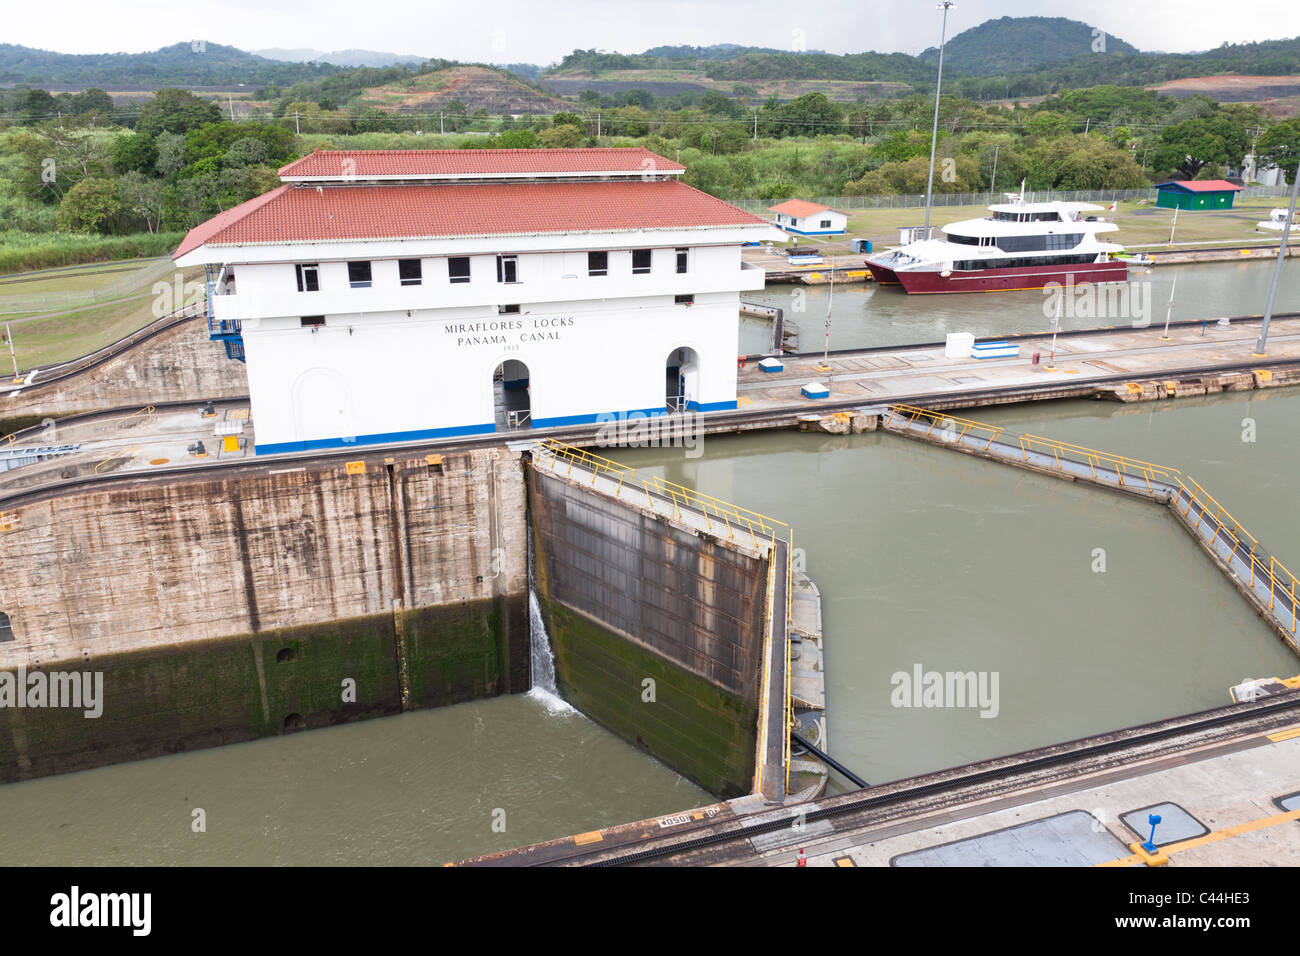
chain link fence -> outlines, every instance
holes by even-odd
[[[177,270],[169,257],[147,260],[141,269],[130,268],[124,275],[107,282],[99,283],[89,288],[14,295],[0,295],[0,315],[15,315],[69,310],[112,301],[134,293],[149,292],[154,283]],[[60,271],[51,271],[47,276],[52,279],[58,278]],[[87,275],[87,281],[94,282],[94,275]]]
[[[1025,191],[1025,199],[1029,202],[1059,201],[1101,203],[1143,200],[1155,202],[1158,192],[1150,186],[1145,188],[1060,191]],[[880,196],[801,197],[816,203],[846,212],[857,210],[889,208],[925,208],[925,194],[901,194]],[[975,193],[948,193],[934,194],[932,202],[933,207],[977,205],[985,206],[1003,199],[1004,193],[984,191]],[[1264,198],[1289,196],[1289,186],[1247,186],[1238,195],[1242,198]],[[730,203],[749,212],[761,215],[784,200],[728,199]]]

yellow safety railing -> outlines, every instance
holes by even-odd
[[[789,528],[786,523],[655,476],[638,476],[635,469],[579,448],[549,438],[540,442],[541,451],[552,456],[556,465],[567,462],[566,476],[571,476],[575,465],[591,472],[593,485],[598,475],[604,475],[617,482],[616,495],[620,493],[625,484],[639,485],[652,507],[656,495],[672,504],[679,519],[683,506],[703,516],[709,530],[713,532],[715,522],[725,526],[729,537],[734,540],[736,529],[748,530],[756,546],[760,537],[775,541],[778,527]]]
[[[1113,471],[1116,475],[1119,485],[1124,486],[1126,478],[1144,480],[1149,491],[1153,491],[1152,482],[1157,481],[1171,484],[1177,482],[1180,471],[1174,468],[1040,436],[1026,434],[1018,437],[1025,460],[1029,462],[1029,452],[1036,452],[1052,455],[1059,469],[1065,461],[1088,465],[1095,480],[1102,480],[1097,468]]]
[[[154,405],[148,405],[130,414],[115,420],[115,427],[119,429],[133,426],[141,420],[139,416],[143,416],[145,420],[149,420],[156,409]]]
[[[1258,539],[1247,530],[1208,492],[1193,478],[1187,476],[1178,482],[1187,499],[1186,507],[1182,508],[1182,513],[1186,518],[1195,504],[1199,515],[1194,530],[1199,532],[1202,523],[1207,522],[1213,527],[1212,544],[1222,535],[1231,542],[1233,549],[1246,548],[1249,568],[1249,585],[1254,588],[1257,576],[1268,584],[1270,613],[1274,610],[1276,595],[1279,588],[1288,594],[1291,606],[1291,633],[1297,633],[1297,597],[1300,581],[1281,561],[1271,555],[1261,554]]]
[[[134,459],[140,451],[139,447],[134,446],[119,451],[97,464],[94,469],[94,474],[99,474],[102,468],[114,461],[128,456]]]
[[[1003,427],[948,415],[944,413],[904,404],[893,404],[887,407],[886,426],[892,421],[894,416],[908,419],[908,425],[929,420],[930,426],[925,433],[930,436],[937,427],[941,432],[956,433],[950,440],[957,441],[972,434],[978,437],[987,436],[985,451],[995,441],[999,440],[1005,431]]]

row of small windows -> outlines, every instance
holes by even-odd
[[[314,292],[320,289],[319,264],[294,264],[298,292]],[[423,282],[422,259],[399,259],[398,264],[399,280],[401,286],[419,286]],[[349,284],[351,288],[371,288],[373,280],[370,260],[347,262]],[[496,260],[497,282],[505,284],[518,283],[518,255],[497,255]],[[448,281],[452,283],[467,283],[471,281],[470,257],[446,257]],[[588,276],[605,276],[609,274],[608,251],[588,252]],[[651,274],[652,249],[637,249],[632,251],[632,275]],[[679,247],[675,252],[675,270],[678,275],[688,272],[689,249]]]
[[[1072,249],[1082,241],[1084,234],[1054,234],[1026,236],[981,237],[949,234],[948,239],[951,243],[985,247],[997,246],[1002,252],[1016,252],[1047,251]]]
[[[997,211],[993,218],[998,221],[1016,222],[1061,221],[1059,214],[1055,211],[1023,212],[1011,212]]]
[[[1086,254],[1043,256],[1024,256],[995,260],[959,260],[953,262],[953,269],[957,271],[976,271],[990,269],[1030,266],[1067,265],[1079,265],[1093,263],[1097,256],[1091,252]]]

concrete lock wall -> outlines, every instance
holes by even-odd
[[[442,461],[371,458],[363,471],[342,461],[170,482],[143,478],[51,497],[38,494],[7,504],[0,532],[0,609],[10,617],[15,640],[0,642],[0,669],[103,672],[104,715],[87,720],[79,710],[0,708],[0,780],[9,780],[508,692],[528,688],[527,542],[522,469],[518,457],[502,448],[443,455]]]
[[[180,322],[121,350],[77,374],[58,378],[67,368],[60,367],[37,372],[33,382],[10,399],[0,421],[0,432],[5,433],[51,418],[105,409],[130,408],[165,402],[241,397],[248,394],[246,366],[241,362],[227,358],[223,344],[208,340],[206,321],[201,317]]]
[[[633,502],[610,498],[534,468],[529,474],[529,504],[533,535],[535,586],[555,655],[558,687],[562,695],[584,713],[715,794],[726,797],[749,793],[753,782],[767,585],[767,559],[739,544],[700,535],[638,508]]]

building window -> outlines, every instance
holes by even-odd
[[[694,294],[681,294],[674,297],[675,304],[692,305],[694,304]]]
[[[604,251],[599,252],[588,252],[588,268],[589,276],[606,276],[608,272],[608,253]]]
[[[312,292],[319,291],[318,264],[295,264],[295,270],[298,292]]]
[[[633,274],[649,274],[651,271],[651,249],[638,249],[632,251],[632,270]]]
[[[503,283],[515,283],[518,281],[517,274],[517,256],[511,255],[501,255],[497,257],[497,281]]]
[[[520,304],[513,304],[511,305],[502,305],[498,306],[498,310],[499,314],[520,314]]]
[[[325,326],[326,320],[324,316],[306,316],[300,318],[300,325],[304,328],[315,328]]]
[[[15,636],[12,627],[10,618],[7,613],[0,612],[0,642],[11,642],[15,640]]]
[[[468,283],[470,280],[470,259],[467,257],[451,257],[447,259],[449,280],[452,283]]]
[[[790,221],[790,225],[793,229],[793,227],[797,227],[798,223],[798,219],[792,217]]]
[[[676,248],[676,272],[679,274],[685,274],[688,270],[688,254],[689,250],[686,248]]]
[[[820,228],[827,229],[831,228],[832,223],[830,219],[825,219],[820,221]]]
[[[398,261],[400,285],[405,286],[411,286],[420,285],[422,280],[422,274],[421,259],[404,259]]]
[[[348,262],[348,269],[349,281],[351,288],[371,288],[371,263],[368,261]]]

